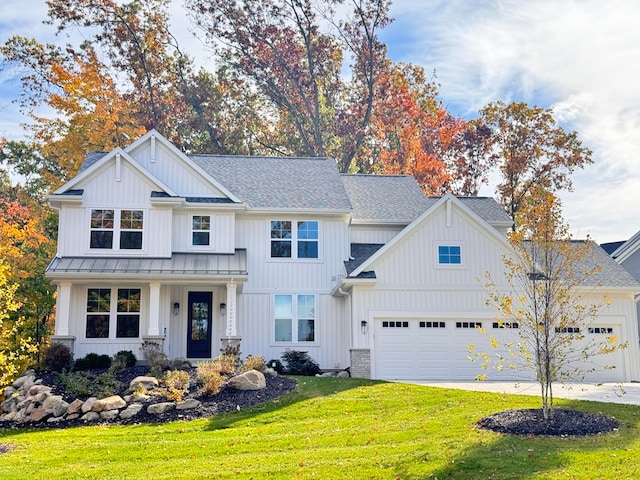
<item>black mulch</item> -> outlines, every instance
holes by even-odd
[[[7,428],[15,429],[34,428],[62,428],[96,424],[120,424],[161,423],[179,420],[191,420],[210,417],[217,414],[233,412],[273,400],[295,389],[297,382],[289,377],[265,375],[266,383],[266,389],[254,391],[242,391],[224,386],[216,396],[202,396],[198,391],[195,368],[190,371],[192,386],[189,393],[183,400],[191,398],[198,399],[201,403],[199,408],[188,410],[173,410],[159,415],[147,414],[145,408],[132,418],[126,419],[103,420],[89,423],[79,419],[52,423],[42,422],[25,422],[21,423],[5,422],[0,422],[0,429]],[[117,393],[122,396],[126,395],[130,381],[137,376],[146,374],[149,369],[142,367],[136,367],[127,369],[116,376],[124,387]],[[55,375],[38,373],[36,377],[42,379],[45,385],[54,386],[52,393],[63,396],[66,401],[71,401],[76,397],[66,394],[55,381]]]
[[[546,420],[544,419],[542,409],[521,409],[500,412],[481,419],[476,424],[478,428],[486,429],[501,433],[520,435],[581,436],[595,435],[616,430],[619,424],[616,420],[602,415],[566,409],[554,409],[552,417]]]

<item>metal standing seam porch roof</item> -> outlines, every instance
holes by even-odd
[[[169,258],[153,258],[93,257],[75,257],[53,258],[46,271],[46,276],[53,279],[72,278],[88,278],[95,279],[119,277],[129,277],[133,280],[146,278],[151,279],[176,280],[200,280],[228,279],[232,278],[242,280],[248,277],[246,249],[236,249],[234,254],[175,253]]]

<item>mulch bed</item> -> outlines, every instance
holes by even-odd
[[[617,429],[619,424],[616,420],[602,415],[566,409],[554,409],[552,417],[546,420],[544,419],[542,409],[521,409],[500,412],[481,419],[476,424],[478,428],[486,429],[501,433],[527,436],[532,435],[571,436],[589,436],[613,431]]]

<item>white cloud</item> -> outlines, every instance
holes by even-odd
[[[595,164],[576,174],[574,180],[575,192],[563,194],[565,215],[575,235],[590,233],[596,241],[603,242],[628,238],[640,228],[640,215],[636,207],[639,203],[640,167],[637,157],[640,150],[640,91],[635,84],[640,75],[640,29],[636,26],[640,15],[640,2],[625,0],[606,2],[591,0],[572,1],[536,0],[524,2],[517,0],[470,2],[459,0],[439,3],[426,9],[411,0],[396,0],[391,12],[406,29],[412,32],[413,47],[402,51],[390,51],[406,58],[396,58],[437,69],[443,101],[455,112],[470,117],[490,101],[522,101],[548,108],[553,107],[556,118],[566,130],[576,130],[585,145],[593,149]]]

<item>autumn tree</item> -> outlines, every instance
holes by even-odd
[[[389,23],[389,0],[351,0],[352,14],[348,19],[337,18],[334,7],[340,2],[329,0],[314,3],[310,0],[293,0],[245,1],[223,0],[212,2],[201,0],[187,0],[187,6],[194,16],[195,22],[206,34],[210,45],[239,76],[245,78],[269,100],[279,129],[287,133],[288,142],[282,146],[282,153],[315,156],[331,156],[337,159],[340,171],[347,172],[352,169],[367,135],[373,109],[376,81],[385,61],[386,47],[378,40],[378,32]],[[343,76],[344,62],[350,58],[351,73],[347,79]],[[334,27],[334,34],[321,29],[321,17],[324,24]]]
[[[475,345],[469,347],[475,358],[480,358],[484,369],[532,371],[540,385],[543,415],[546,420],[553,412],[553,382],[570,380],[582,381],[587,373],[595,371],[594,356],[611,353],[627,346],[613,334],[600,339],[587,340],[584,333],[608,302],[605,295],[598,294],[597,274],[602,267],[594,261],[593,248],[600,248],[589,240],[577,242],[570,239],[567,227],[562,223],[559,200],[551,193],[537,186],[535,191],[525,198],[516,214],[519,227],[509,238],[513,253],[505,257],[506,287],[488,273],[485,285],[489,292],[489,303],[497,309],[499,325],[512,334],[512,340],[502,342],[493,335],[489,339],[495,355],[479,352]],[[487,378],[485,373],[478,378]]]
[[[387,70],[380,75],[374,105],[374,113],[371,125],[371,137],[372,147],[370,155],[374,166],[372,170],[379,173],[412,175],[427,195],[439,195],[451,190],[453,185],[452,165],[447,164],[448,152],[454,144],[456,136],[462,131],[464,124],[462,120],[452,117],[436,99],[437,85],[432,81],[428,81],[422,68],[408,64],[389,64]]]
[[[539,187],[552,192],[572,189],[571,174],[577,169],[592,163],[591,150],[583,146],[576,132],[567,132],[556,124],[552,110],[515,102],[508,104],[499,101],[490,104],[480,110],[479,128],[491,130],[491,149],[484,152],[490,165],[494,165],[499,170],[501,179],[497,189],[501,203],[515,221],[518,213],[526,198]]]

